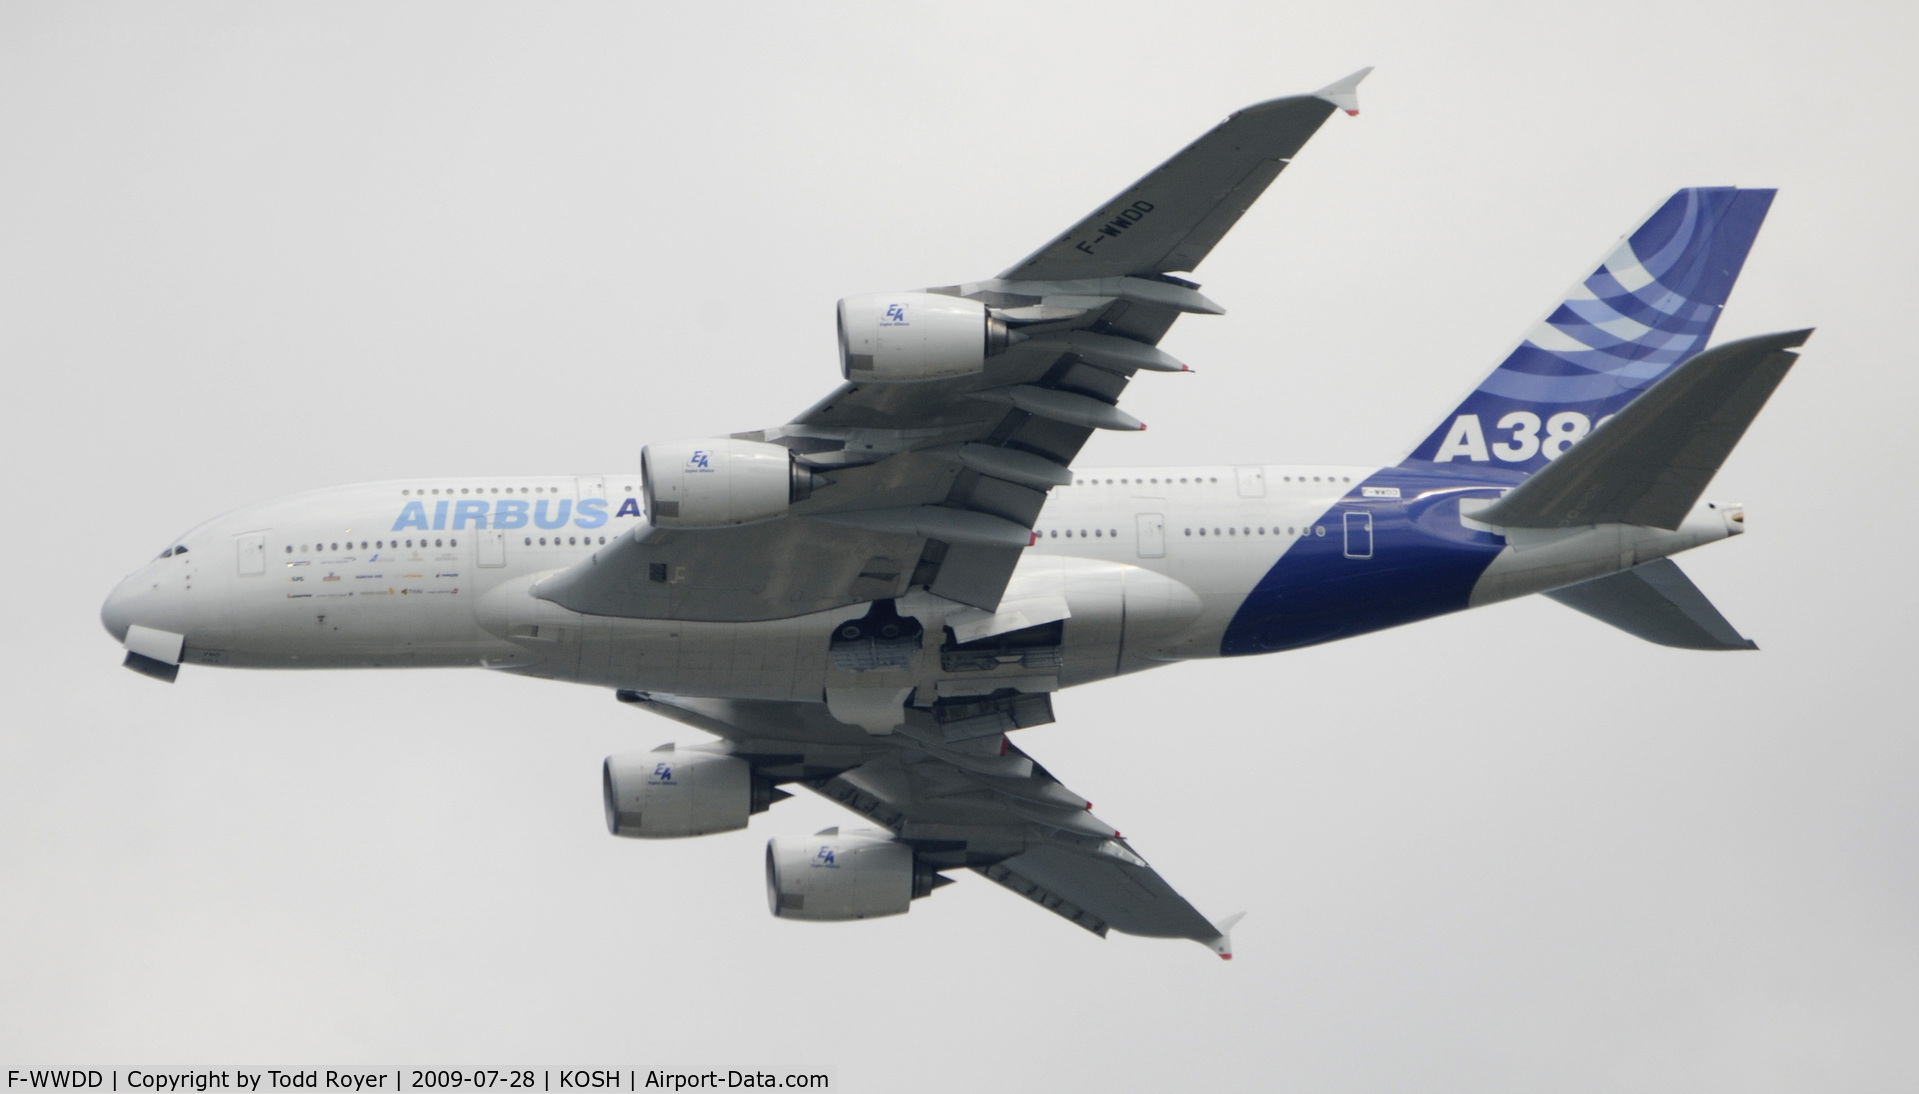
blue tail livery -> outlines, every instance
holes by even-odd
[[[1705,347],[1771,203],[1775,190],[1715,187],[1680,189],[1632,231],[1494,371],[1412,451],[1401,466],[1478,466],[1530,474],[1557,457],[1606,417],[1620,411],[1651,384]]]

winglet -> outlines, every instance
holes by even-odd
[[[1367,66],[1344,78],[1326,86],[1313,93],[1314,97],[1322,99],[1345,111],[1349,115],[1357,115],[1359,111],[1356,93],[1357,85],[1373,70],[1373,66]]]
[[[1218,936],[1207,944],[1224,960],[1232,960],[1231,930],[1244,916],[1246,912],[1240,912],[1228,916],[1212,924],[1218,932]]]

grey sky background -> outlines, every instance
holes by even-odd
[[[1919,756],[1909,698],[1914,370],[1915,15],[1893,4],[791,5],[11,5],[0,7],[0,439],[14,483],[0,548],[10,591],[0,752],[0,1067],[176,1062],[837,1068],[838,1089],[1876,1090],[1919,1084]],[[734,835],[643,845],[604,834],[597,769],[604,754],[697,737],[584,688],[469,672],[254,674],[188,668],[171,689],[125,671],[96,614],[111,586],[190,526],[231,507],[316,486],[383,477],[631,470],[643,443],[782,423],[835,383],[832,305],[842,295],[991,277],[1242,104],[1315,88],[1369,63],[1360,118],[1335,117],[1196,275],[1229,315],[1182,320],[1165,344],[1200,373],[1140,378],[1125,399],[1151,432],[1095,438],[1081,463],[1393,461],[1654,203],[1684,184],[1781,188],[1717,337],[1819,326],[1806,354],[1708,495],[1748,504],[1750,534],[1680,561],[1761,653],[1717,656],[1650,647],[1539,598],[1293,654],[1176,667],[1059,696],[1060,721],[1020,737],[1210,916],[1247,909],[1230,965],[1189,943],[1094,938],[970,875],[895,920],[822,926],[772,920],[760,877],[763,840],[851,819],[820,800],[794,799]]]

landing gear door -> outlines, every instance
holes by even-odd
[[[502,530],[480,530],[477,534],[477,566],[491,568],[503,567],[505,563],[505,536]]]
[[[1138,514],[1136,519],[1137,539],[1137,553],[1139,558],[1161,558],[1166,555],[1164,515],[1156,513]]]

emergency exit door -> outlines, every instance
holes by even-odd
[[[1160,558],[1165,556],[1165,529],[1163,515],[1156,513],[1138,514],[1136,522],[1137,542],[1137,555],[1141,558]]]
[[[477,565],[481,567],[503,567],[505,563],[505,539],[504,532],[499,530],[480,530],[477,534]]]
[[[240,576],[255,576],[263,574],[265,570],[265,533],[253,533],[237,537],[237,571]]]
[[[1373,554],[1373,518],[1371,512],[1345,512],[1344,518],[1345,558],[1370,559]]]

